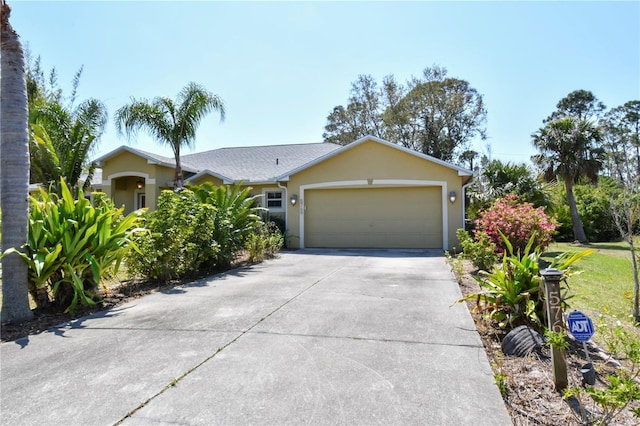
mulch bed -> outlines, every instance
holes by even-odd
[[[500,378],[504,387],[503,400],[515,426],[535,425],[580,425],[593,424],[584,421],[581,414],[581,403],[576,399],[565,400],[560,392],[555,390],[553,368],[549,348],[543,348],[540,354],[533,353],[527,357],[508,356],[503,354],[501,344],[504,332],[482,318],[480,314],[474,311],[476,301],[466,301],[486,350],[490,362],[494,371],[494,377]],[[582,376],[579,369],[587,362],[582,343],[573,341],[566,355],[569,387],[581,386]],[[614,372],[617,363],[595,345],[589,345],[589,353],[597,371],[596,387],[606,386],[605,377]],[[480,291],[478,283],[473,279],[474,269],[470,262],[464,260],[464,274],[458,279],[462,295],[474,294]],[[640,425],[638,420],[628,409],[615,418],[612,425]],[[599,409],[587,395],[582,398],[582,409],[597,413]]]

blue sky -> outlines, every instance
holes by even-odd
[[[222,147],[321,142],[327,116],[334,106],[347,102],[350,86],[359,74],[372,74],[379,82],[390,73],[403,82],[422,73],[423,68],[436,64],[447,68],[450,76],[465,79],[484,96],[487,109],[487,141],[474,141],[475,148],[484,153],[489,142],[493,158],[514,162],[528,162],[533,152],[530,135],[542,126],[542,120],[554,110],[556,103],[574,89],[590,90],[610,108],[640,97],[640,2],[481,2],[225,2],[77,1],[69,2],[8,0],[13,9],[11,23],[34,55],[40,55],[45,69],[56,66],[61,84],[67,93],[74,72],[84,64],[78,98],[96,97],[106,103],[111,119],[116,109],[132,98],[174,97],[189,81],[196,81],[225,100],[228,117],[222,125],[214,114],[205,119],[198,130],[195,152]],[[129,142],[116,132],[111,120],[95,155],[101,155]],[[142,134],[131,146],[169,156],[172,152]]]

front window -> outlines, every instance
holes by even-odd
[[[266,192],[266,207],[270,210],[279,210],[283,209],[283,193],[279,191],[275,192]]]

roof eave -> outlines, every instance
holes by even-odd
[[[131,147],[125,145],[121,145],[121,146],[98,158],[95,161],[98,167],[103,167],[105,161],[114,156],[122,152],[128,152],[132,154],[140,157],[146,160],[147,164],[154,165],[158,165],[167,167],[171,168],[175,168],[176,166],[175,162],[166,162],[150,156],[143,152]],[[187,164],[182,164],[182,170],[198,174],[199,170]]]

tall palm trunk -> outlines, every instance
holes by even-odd
[[[175,160],[176,166],[175,165],[174,184],[174,190],[181,189],[184,185],[184,177],[183,170],[181,165],[180,150],[180,142],[178,141],[177,143],[173,143],[172,146],[174,153]]]
[[[565,180],[565,185],[567,196],[567,200],[570,210],[570,214],[572,222],[574,236],[574,240],[583,243],[589,243],[585,233],[584,228],[577,209],[575,198],[573,191],[573,178],[566,175]]]
[[[18,36],[9,23],[10,7],[2,0],[1,22],[0,107],[0,206],[2,214],[2,251],[12,247],[20,248],[27,242],[28,232],[28,195],[29,175],[28,114],[24,54]],[[2,322],[14,322],[32,318],[28,297],[28,267],[21,257],[14,253],[2,258],[2,301],[1,318]]]

